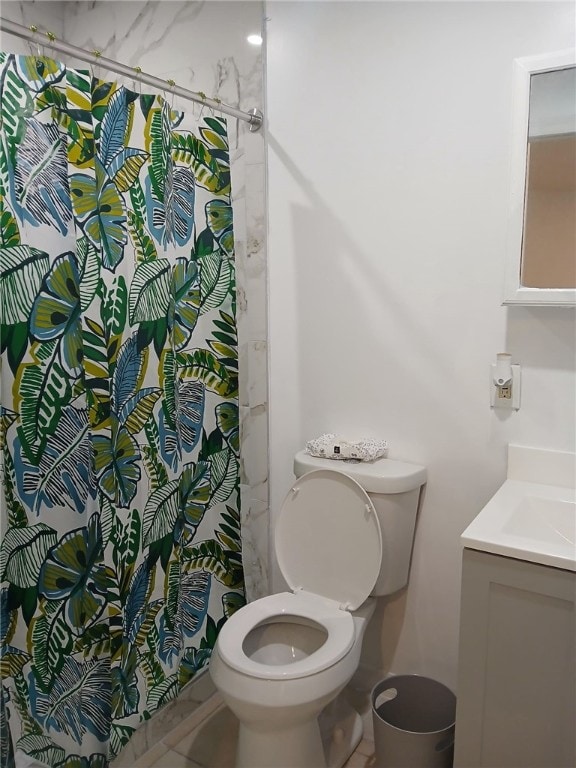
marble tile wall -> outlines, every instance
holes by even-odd
[[[64,31],[64,17],[63,8],[65,3],[60,0],[1,0],[0,5],[0,16],[11,21],[27,26],[35,25],[39,28],[51,31],[58,37],[63,37]],[[37,50],[37,46],[14,36],[6,34],[0,32],[0,43],[1,49],[14,53],[29,55]]]
[[[219,2],[194,2],[179,0],[87,0],[83,1],[29,0],[3,0],[0,13],[11,21],[47,28],[71,44],[90,50],[98,49],[105,56],[164,79],[173,79],[181,86],[213,96],[241,109],[264,108],[263,71],[263,51],[245,41],[248,34],[262,31],[263,3],[255,0],[234,0]],[[242,515],[244,562],[248,600],[269,594],[268,539],[268,432],[266,278],[265,157],[264,130],[252,134],[246,123],[229,117],[237,274],[240,387]],[[1,42],[6,50],[28,54],[30,44],[6,34]],[[176,98],[174,106],[198,114],[202,106]],[[116,75],[94,68],[99,76],[117,79]],[[68,57],[66,63],[85,68],[86,64]],[[139,87],[126,80],[127,87]]]

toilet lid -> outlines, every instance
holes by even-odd
[[[369,497],[357,482],[339,470],[314,470],[300,477],[289,492],[282,506],[276,529],[275,546],[279,567],[287,583],[293,591],[303,590],[333,600],[349,610],[357,609],[371,593],[380,571],[382,552],[381,532],[375,509]]]

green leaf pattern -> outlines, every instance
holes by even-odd
[[[238,380],[234,248],[226,120],[211,115],[200,119],[172,110],[162,97],[136,93],[50,59],[0,53],[0,321],[1,325],[0,410],[0,643],[2,764],[11,765],[15,749],[53,768],[104,768],[151,713],[177,696],[182,686],[207,664],[220,627],[244,602],[239,506]]]

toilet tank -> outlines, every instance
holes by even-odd
[[[351,462],[314,457],[304,451],[296,453],[294,464],[294,475],[299,477],[313,470],[324,469],[342,472],[355,480],[369,496],[377,513],[382,535],[382,560],[380,570],[372,595],[381,596],[395,592],[407,585],[420,491],[427,478],[426,468],[420,465],[383,458],[368,462]]]

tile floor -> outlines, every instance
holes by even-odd
[[[132,764],[132,768],[233,768],[238,728],[237,720],[222,702],[218,694],[215,694],[202,706],[168,733],[152,748]],[[371,741],[363,740],[349,759],[344,768],[369,768],[374,765],[374,745]],[[127,766],[125,762],[119,761],[118,766]]]

